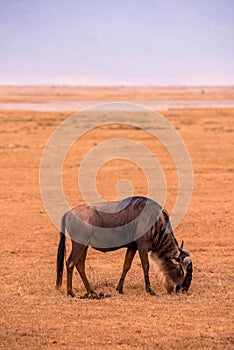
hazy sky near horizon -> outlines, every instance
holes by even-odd
[[[27,0],[0,0],[0,84],[55,84],[88,85],[234,85],[234,0],[228,0],[167,0],[163,1],[155,0],[117,0],[82,0],[50,0],[33,1]]]

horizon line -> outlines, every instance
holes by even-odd
[[[1,84],[0,82],[0,87],[53,87],[51,88],[57,87],[61,87],[82,88],[234,88],[234,84],[209,84],[205,85],[199,84],[193,84],[189,85],[183,84],[160,84],[156,85],[152,84],[138,84],[140,85],[132,84],[100,84],[102,85],[96,84],[32,84]]]

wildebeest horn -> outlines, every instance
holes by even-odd
[[[182,240],[180,248],[181,251],[182,249],[183,251],[184,241]]]

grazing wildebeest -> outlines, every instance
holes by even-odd
[[[133,259],[137,250],[138,250],[144,274],[146,291],[152,295],[156,295],[150,286],[149,275],[149,267],[148,252],[151,252],[151,257],[155,262],[162,282],[168,293],[188,290],[192,279],[192,263],[189,253],[183,249],[183,242],[180,248],[173,233],[167,212],[158,204],[154,201],[145,197],[131,197],[120,201],[99,203],[93,206],[78,206],[70,210],[63,215],[61,223],[60,242],[58,247],[57,264],[57,280],[56,285],[58,289],[62,283],[65,249],[65,230],[66,228],[72,241],[72,250],[66,262],[67,268],[67,295],[74,296],[72,288],[72,278],[74,266],[76,267],[84,284],[87,291],[86,296],[92,298],[98,297],[92,289],[87,279],[85,271],[85,263],[88,246],[103,252],[112,251],[121,248],[127,248],[123,268],[122,274],[116,289],[121,295],[123,292],[123,286],[126,275],[130,268]]]

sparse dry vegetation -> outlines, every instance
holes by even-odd
[[[234,133],[233,110],[229,109],[203,110],[174,110],[163,113],[179,131],[189,150],[194,170],[194,191],[190,207],[185,218],[175,232],[177,240],[185,239],[185,248],[190,250],[194,264],[194,275],[189,295],[166,295],[159,285],[151,267],[151,283],[158,296],[154,297],[147,295],[144,289],[143,275],[138,256],[134,259],[133,266],[126,279],[124,296],[114,291],[122,269],[124,254],[122,250],[105,254],[89,249],[87,261],[87,275],[98,292],[110,293],[111,297],[101,300],[84,300],[68,298],[65,294],[66,273],[61,293],[55,290],[55,267],[59,233],[51,223],[42,205],[38,180],[39,165],[44,145],[53,130],[69,114],[63,113],[21,112],[0,112],[1,126],[0,150],[1,154],[1,277],[0,292],[1,314],[1,349],[195,349],[233,349],[233,232],[232,225],[233,203],[233,147]],[[166,207],[171,213],[177,194],[177,177],[173,162],[166,151],[148,134],[141,130],[112,127],[96,129],[84,136],[70,151],[64,165],[63,174],[64,191],[72,206],[81,202],[80,193],[75,187],[77,182],[77,167],[90,146],[111,137],[127,137],[143,142],[158,158],[165,171],[168,188]],[[105,200],[115,199],[115,183],[124,176],[132,182],[137,194],[147,194],[144,176],[140,170],[127,162],[115,160],[106,164],[99,172],[97,186]],[[76,272],[74,279],[74,289],[78,295],[84,294],[84,287]],[[19,89],[13,95],[23,96],[23,92]],[[83,94],[82,98],[87,100],[95,97]],[[31,100],[40,99],[35,92]],[[2,93],[1,100],[8,99]],[[100,88],[96,94],[103,94]],[[167,99],[172,96],[169,90]],[[44,99],[50,99],[45,93]]]

